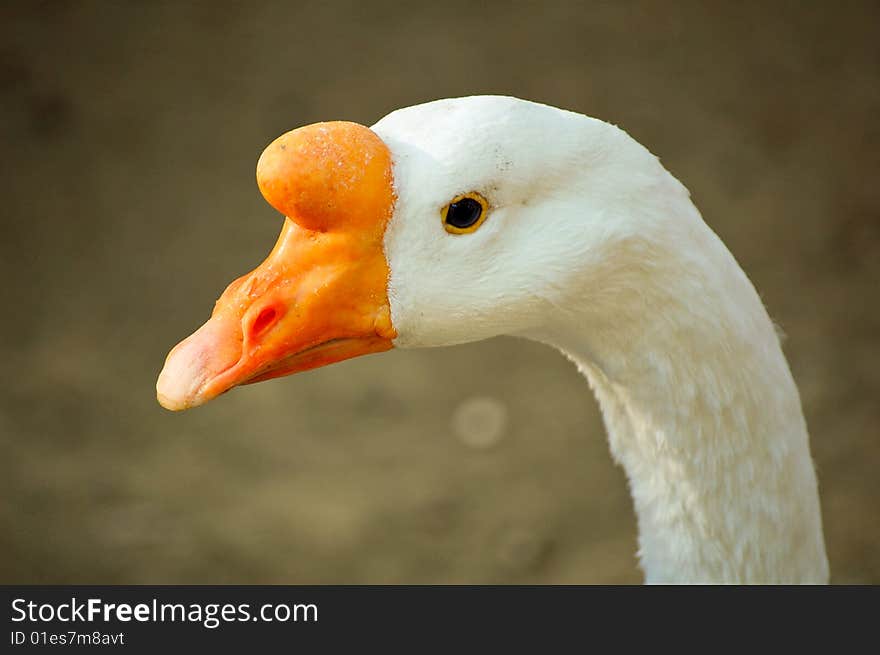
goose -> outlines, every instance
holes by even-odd
[[[625,469],[638,520],[638,559],[647,583],[827,583],[829,575],[815,472],[798,391],[773,324],[757,292],[728,249],[703,220],[685,187],[645,148],[617,126],[573,112],[508,96],[476,96],[439,100],[394,111],[369,128],[352,122],[324,122],[294,129],[271,142],[257,162],[257,183],[265,199],[285,217],[278,241],[262,265],[231,283],[216,303],[209,321],[170,351],[156,384],[159,403],[172,411],[198,406],[241,384],[257,382],[388,349],[447,346],[508,334],[550,344],[570,359],[586,379],[600,405],[613,459]]]

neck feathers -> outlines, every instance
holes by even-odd
[[[798,393],[772,324],[754,288],[730,254],[688,201],[690,247],[683,247],[681,237],[664,252],[652,252],[641,243],[623,244],[612,260],[625,267],[628,260],[636,261],[643,274],[628,288],[618,270],[611,273],[618,286],[608,301],[616,305],[573,309],[540,337],[565,352],[586,376],[600,403],[613,455],[627,473],[639,523],[640,559],[648,582],[745,583],[827,583],[828,574],[816,480]]]
[[[592,362],[578,361],[600,401],[613,455],[627,472],[639,522],[640,557],[648,582],[757,583],[826,583],[828,576],[815,474],[809,452],[808,439],[794,384],[788,371],[772,364],[761,370],[760,354],[742,352],[718,353],[716,358],[687,359],[689,352],[665,355],[645,354],[632,374],[611,379]]]

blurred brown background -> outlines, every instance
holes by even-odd
[[[259,263],[275,241],[281,220],[261,198],[254,182],[255,159],[270,140],[290,128],[319,120],[347,119],[370,124],[395,108],[443,97],[483,93],[510,94],[580,111],[619,124],[658,155],[690,189],[705,218],[735,253],[787,335],[786,351],[801,390],[817,463],[833,582],[880,582],[880,40],[877,2],[616,3],[269,3],[25,2],[5,2],[0,10],[0,133],[2,140],[2,355],[5,378],[0,396],[0,583],[379,583],[638,582],[634,519],[623,473],[612,464],[596,404],[575,369],[557,353],[539,345],[505,338],[447,350],[392,352],[236,391],[197,411],[171,415],[154,402],[154,381],[168,349],[203,321],[227,282]]]

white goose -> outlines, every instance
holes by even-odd
[[[285,134],[267,147],[258,164],[258,183],[266,199],[287,217],[277,244],[263,265],[231,284],[217,303],[210,321],[171,351],[156,386],[161,405],[176,410],[196,406],[239,384],[263,380],[394,347],[446,346],[507,334],[552,344],[576,363],[599,399],[613,455],[627,473],[639,522],[640,561],[648,582],[747,583],[825,583],[829,576],[814,469],[798,393],[773,326],[753,286],[724,245],[701,218],[686,189],[644,148],[617,127],[574,113],[508,97],[482,96],[437,101],[392,112],[369,129],[353,123],[319,123]]]

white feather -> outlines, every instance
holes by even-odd
[[[523,336],[552,344],[573,360],[589,381],[601,406],[613,455],[627,473],[639,521],[640,559],[648,582],[827,582],[828,574],[816,483],[799,396],[772,324],[754,288],[724,245],[703,221],[684,187],[644,148],[615,126],[574,113],[508,97],[482,96],[439,101],[395,111],[372,127],[392,150],[397,202],[384,242],[390,269],[389,298],[399,348],[450,345],[505,334]],[[441,225],[440,211],[455,195],[476,190],[490,200],[491,212],[479,230],[469,235],[449,235]]]

